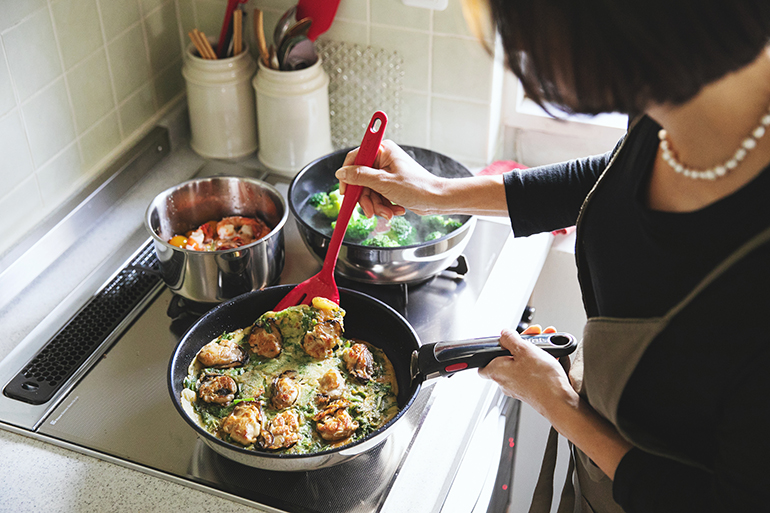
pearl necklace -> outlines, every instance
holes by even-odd
[[[755,148],[759,139],[763,137],[766,131],[766,127],[770,126],[770,110],[762,118],[760,123],[742,143],[732,156],[724,163],[705,170],[698,170],[690,168],[678,161],[670,145],[666,129],[661,129],[658,134],[663,160],[678,173],[690,178],[697,179],[701,179],[714,180],[725,175],[728,171],[736,168],[746,157],[749,151]]]

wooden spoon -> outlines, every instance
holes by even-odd
[[[264,17],[263,13],[260,9],[256,8],[254,10],[254,28],[259,48],[260,56],[262,62],[265,67],[271,68],[269,53],[265,37],[264,28]]]

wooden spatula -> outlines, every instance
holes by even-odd
[[[339,304],[339,292],[334,277],[335,267],[346,229],[352,214],[356,206],[362,190],[361,186],[348,185],[324,260],[322,268],[317,274],[294,287],[277,305],[274,311],[280,311],[288,307],[303,304],[310,304],[314,297],[324,297]],[[374,164],[387,122],[387,117],[382,111],[377,111],[372,117],[368,126],[357,155],[354,164],[370,167]]]

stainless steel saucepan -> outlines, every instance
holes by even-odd
[[[462,226],[449,234],[435,240],[403,247],[387,248],[371,247],[345,241],[339,253],[336,269],[337,274],[358,282],[374,284],[405,284],[422,282],[450,267],[462,253],[473,233],[477,219],[472,216],[457,216],[463,222]],[[338,151],[315,160],[302,169],[292,181],[288,195],[289,205],[304,243],[319,261],[323,261],[332,233],[330,221],[308,204],[308,198],[318,192],[327,192],[338,182],[334,175],[351,148]],[[449,178],[469,177],[473,174],[462,164],[444,155],[422,148],[403,146],[404,150],[426,169],[436,175]]]
[[[284,199],[278,190],[268,183],[247,177],[219,176],[207,178],[194,179],[168,189],[157,195],[145,213],[145,226],[152,236],[163,280],[173,292],[189,300],[204,303],[218,303],[250,291],[259,289],[277,282],[283,269],[285,255],[283,230],[288,214]],[[188,250],[171,245],[168,241],[175,235],[184,233],[208,221],[221,219],[230,216],[259,217],[272,229],[268,235],[247,245],[236,248],[211,252]]]

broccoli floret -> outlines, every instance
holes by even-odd
[[[424,240],[426,242],[434,240],[441,238],[444,234],[442,232],[438,231],[428,233],[425,237]]]
[[[388,236],[384,234],[380,234],[364,240],[360,243],[365,246],[378,247],[398,247],[399,245],[397,241]]]
[[[436,232],[440,232],[444,235],[449,233],[460,227],[462,223],[456,220],[439,215],[430,215],[422,218],[423,223],[429,233]]]
[[[390,229],[386,234],[397,242],[399,246],[405,246],[416,243],[416,239],[414,234],[415,230],[411,223],[405,217],[394,217],[389,221]]]
[[[328,193],[315,193],[309,200],[310,204],[316,208],[322,214],[331,219],[336,219],[340,210],[342,202],[342,195],[340,194],[338,189],[336,189]],[[313,202],[317,202],[314,206]]]
[[[328,202],[328,194],[325,192],[318,192],[312,195],[311,195],[307,202],[313,207],[317,209],[324,203]]]
[[[345,233],[345,241],[358,242],[366,239],[375,228],[377,224],[377,217],[368,218],[364,215],[359,205],[353,212]],[[336,225],[336,221],[331,223],[332,229],[334,229]]]

